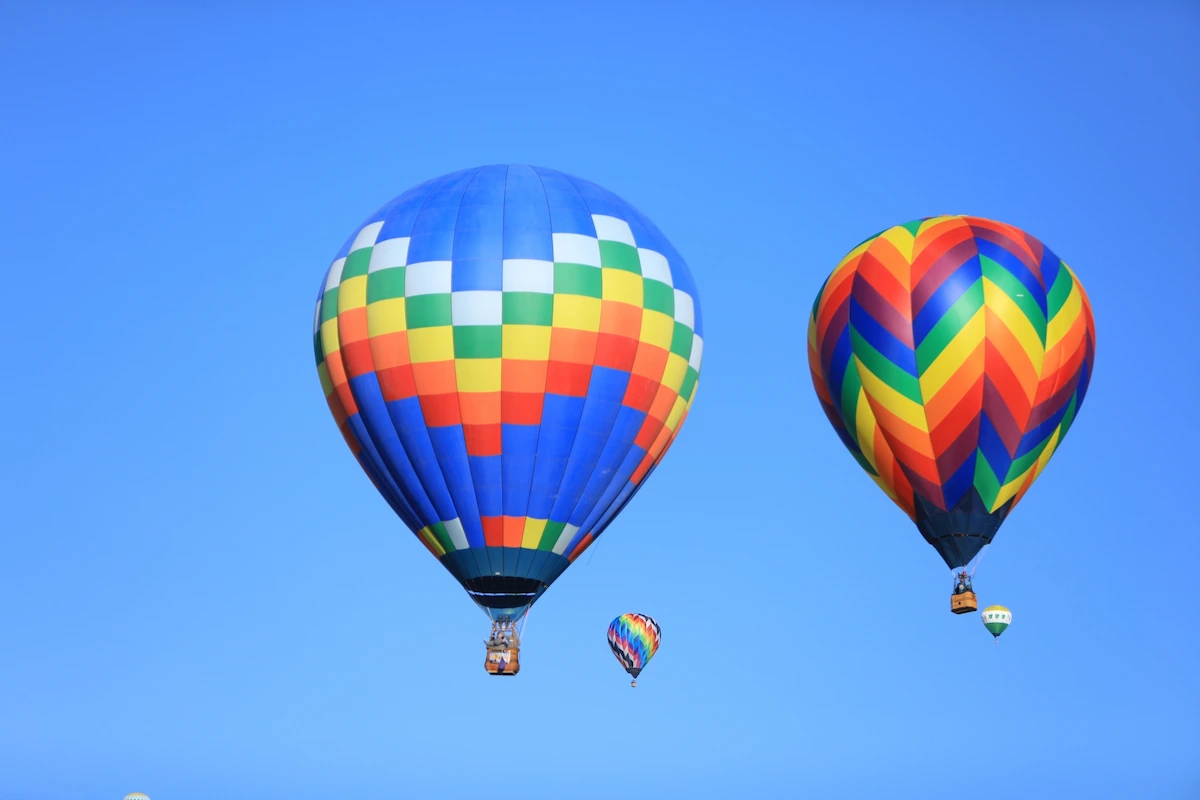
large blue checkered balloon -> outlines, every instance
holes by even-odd
[[[328,268],[316,307],[314,342],[320,378],[334,418],[361,466],[396,514],[494,621],[518,618],[607,527],[636,493],[677,436],[697,389],[703,344],[700,306],[693,278],[679,253],[644,215],[612,193],[590,182],[549,169],[501,165],[462,170],[419,185],[382,206],[353,232]]]

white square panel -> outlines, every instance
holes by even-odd
[[[689,361],[689,365],[699,373],[701,365],[703,345],[703,339],[698,335],[693,333],[693,341]]]
[[[338,259],[333,262],[326,276],[325,290],[326,292],[338,286],[340,282],[346,260],[344,257]]]
[[[636,247],[636,243],[629,225],[626,221],[615,217],[603,215],[591,215],[597,232],[597,238],[602,240],[619,242]]]
[[[373,246],[383,225],[383,221],[379,221],[367,225],[358,232],[350,248],[350,252]]]
[[[689,294],[681,290],[676,289],[674,292],[675,298],[675,311],[674,316],[675,320],[684,324],[694,330],[694,306],[692,298]]]
[[[452,293],[452,324],[456,326],[465,325],[502,325],[502,301],[503,293],[499,291],[490,291],[476,290],[456,292]]]
[[[502,287],[504,292],[533,292],[553,294],[554,267],[552,262],[527,259],[509,259],[503,261],[503,276]]]
[[[673,282],[669,264],[667,258],[656,251],[639,247],[638,252],[643,277],[657,280],[669,286],[673,286]]]
[[[556,233],[552,235],[553,241],[554,261],[558,263],[573,263],[601,267],[601,261],[598,241],[592,237],[578,234]]]
[[[402,266],[406,266],[410,237],[398,237],[375,243],[371,256],[367,272],[374,272],[379,270]]]
[[[460,550],[467,549],[469,546],[462,523],[459,518],[443,522],[444,527],[456,550]],[[437,263],[435,262],[426,262],[429,263]]]
[[[451,292],[452,261],[428,261],[406,266],[405,281],[405,297],[432,294],[447,294]]]
[[[553,552],[559,555],[563,555],[566,548],[579,530],[578,526],[567,524],[561,533],[553,548]]]

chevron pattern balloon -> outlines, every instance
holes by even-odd
[[[812,379],[823,409],[844,444],[867,473],[905,511],[952,569],[966,564],[985,546],[1046,466],[1079,413],[1093,371],[1096,336],[1090,302],[1075,273],[1039,240],[1011,225],[971,216],[938,216],[899,225],[865,240],[846,255],[824,284],[814,304],[809,326],[808,351]]]
[[[624,614],[613,620],[609,627],[607,636],[610,649],[626,671],[636,679],[656,652],[661,641],[661,630],[657,622],[651,617],[640,614]]]

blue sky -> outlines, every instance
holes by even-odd
[[[927,797],[963,783],[974,797],[1194,797],[1200,790],[1193,567],[1200,553],[1194,528],[1196,272],[1192,253],[1200,172],[1200,12],[1184,3],[1055,10],[1022,3],[988,14],[935,6],[704,4],[382,4],[285,10],[281,4],[123,5],[103,14],[72,4],[10,4],[0,15],[0,239],[7,289],[0,563],[0,800],[118,798],[137,788],[155,799],[476,797],[512,780],[523,797]],[[379,204],[420,181],[465,167],[506,161],[550,166],[601,183],[647,213],[688,260],[703,302],[706,338],[698,400],[680,438],[645,490],[532,611],[518,679],[493,681],[481,670],[486,619],[374,494],[330,421],[312,365],[310,330],[316,285],[342,240]],[[976,578],[982,600],[1011,606],[1016,622],[996,646],[977,620],[947,613],[948,574],[939,557],[844,452],[813,397],[803,350],[804,317],[823,278],[848,248],[886,226],[937,213],[971,213],[1017,224],[1042,239],[1076,269],[1094,304],[1098,334],[1096,374],[1078,422],[1038,484],[1004,526]],[[663,647],[634,692],[606,648],[603,630],[621,611],[649,612],[664,625]]]

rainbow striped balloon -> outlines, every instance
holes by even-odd
[[[624,669],[635,679],[646,666],[659,648],[661,637],[661,628],[652,617],[640,614],[623,614],[612,621],[608,629],[607,637],[610,648]]]
[[[951,569],[966,565],[986,545],[1049,461],[1078,414],[1093,370],[1096,334],[1089,300],[1074,272],[1037,239],[1010,225],[970,216],[938,216],[893,227],[862,242],[843,258],[819,292],[810,317],[808,353],[813,383],[827,417],[858,463],[914,522]]]

